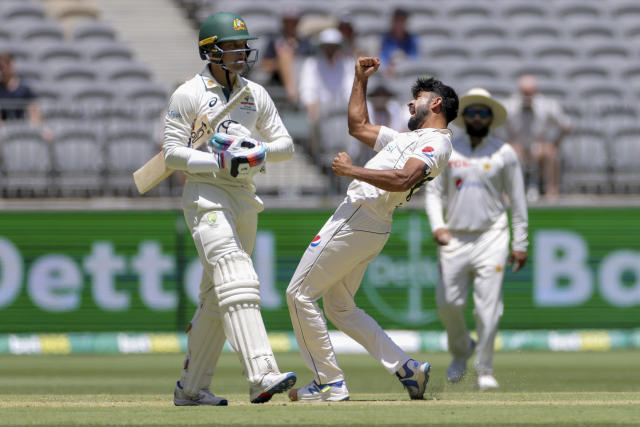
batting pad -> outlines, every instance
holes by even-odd
[[[250,302],[260,304],[260,297],[258,277],[255,271],[250,257],[244,251],[235,251],[224,255],[218,259],[213,269],[213,278],[214,288],[219,304],[221,308],[232,305]]]
[[[258,383],[267,372],[279,372],[267,335],[260,311],[260,299],[258,278],[250,258],[245,252],[235,251],[218,259],[214,268],[213,280],[214,288],[222,314],[224,329],[227,338],[239,357],[244,367],[245,374],[251,383]]]
[[[222,319],[219,312],[215,311],[209,306],[203,305],[196,312],[191,322],[188,338],[188,352],[183,367],[181,378],[181,384],[186,394],[197,395],[198,391],[210,387],[211,381],[226,338],[224,331]]]
[[[223,316],[224,330],[231,345],[237,353],[244,368],[244,372],[250,383],[259,383],[264,375],[270,372],[279,372],[267,335],[258,303],[245,303],[232,306],[228,306]]]

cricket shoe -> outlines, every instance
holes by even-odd
[[[430,364],[427,362],[421,363],[413,359],[409,359],[396,373],[396,375],[407,391],[411,399],[422,399],[429,379]],[[400,373],[404,370],[404,374]]]
[[[496,389],[500,387],[496,379],[492,375],[488,374],[489,375],[478,375],[477,380],[477,387],[479,391],[484,391],[492,389]]]
[[[178,380],[174,393],[174,406],[228,406],[228,401],[224,398],[215,396],[209,389],[203,389],[199,391],[197,396],[188,395],[184,390],[179,381]]]
[[[314,380],[306,386],[298,389],[292,389],[289,393],[290,401],[313,402],[332,402],[345,401],[349,400],[349,394],[345,380],[323,385],[317,384]]]
[[[285,373],[267,373],[258,384],[251,385],[250,390],[250,399],[251,403],[264,403],[270,400],[274,394],[284,392],[292,387],[295,383],[297,379],[295,373],[291,372]]]
[[[470,338],[470,347],[468,353],[464,357],[460,358],[454,357],[447,370],[447,375],[448,381],[454,383],[459,382],[463,378],[467,371],[467,361],[472,355],[475,350],[476,345],[476,341]]]

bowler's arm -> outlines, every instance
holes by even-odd
[[[353,165],[348,154],[341,152],[335,157],[332,167],[335,174],[339,176],[343,176],[353,178],[370,184],[383,190],[391,192],[402,192],[407,191],[422,180],[429,174],[430,166],[417,159],[413,158],[408,160],[403,169],[377,170],[365,168]]]
[[[373,148],[375,145],[381,126],[372,124],[369,117],[366,100],[366,96],[367,84],[369,76],[375,73],[380,65],[380,59],[371,57],[360,57],[356,62],[354,80],[348,107],[348,118],[349,134],[364,143]]]

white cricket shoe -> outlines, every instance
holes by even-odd
[[[396,373],[396,375],[407,391],[411,399],[422,399],[429,379],[430,364],[427,362],[421,363],[413,359],[409,359]],[[399,373],[404,369],[404,374]]]
[[[228,406],[228,401],[224,398],[215,396],[209,389],[203,389],[199,391],[197,396],[188,395],[181,386],[180,381],[178,381],[174,392],[174,406]]]
[[[250,390],[250,399],[251,403],[264,403],[270,400],[274,394],[284,392],[292,387],[295,383],[297,379],[295,373],[291,372],[285,373],[269,373],[265,374],[260,383],[251,385]]]
[[[478,375],[477,380],[477,386],[479,391],[484,391],[492,389],[496,389],[500,387],[496,379],[492,375],[488,374],[489,375]]]
[[[317,384],[314,380],[306,386],[298,389],[292,389],[289,393],[289,397],[291,401],[313,402],[321,402],[325,401],[332,402],[344,401],[349,400],[349,394],[345,380],[341,381],[322,385]]]
[[[448,381],[454,383],[459,382],[463,378],[467,371],[467,361],[472,355],[475,349],[476,345],[475,340],[471,339],[469,352],[462,358],[454,358],[450,364],[447,370],[447,375]]]

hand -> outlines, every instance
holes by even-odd
[[[259,141],[249,138],[242,138],[238,144],[235,144],[224,151],[218,152],[218,168],[227,170],[232,177],[238,178],[247,178],[262,170],[262,166],[266,159],[267,155],[265,145]]]
[[[512,250],[508,263],[513,265],[512,272],[518,272],[521,268],[525,266],[527,259],[527,251],[522,251]]]
[[[238,123],[232,123],[228,126],[226,134],[233,136],[248,137],[251,135],[251,131],[249,129],[242,125]]]
[[[380,61],[379,58],[373,57],[360,57],[356,62],[355,72],[358,77],[366,79],[375,73],[378,69],[380,65]]]
[[[450,241],[451,237],[449,230],[445,228],[439,228],[433,233],[433,237],[437,244],[443,246],[447,245]]]
[[[348,176],[348,170],[352,165],[352,161],[349,155],[345,152],[341,152],[333,159],[332,169],[336,176]]]

